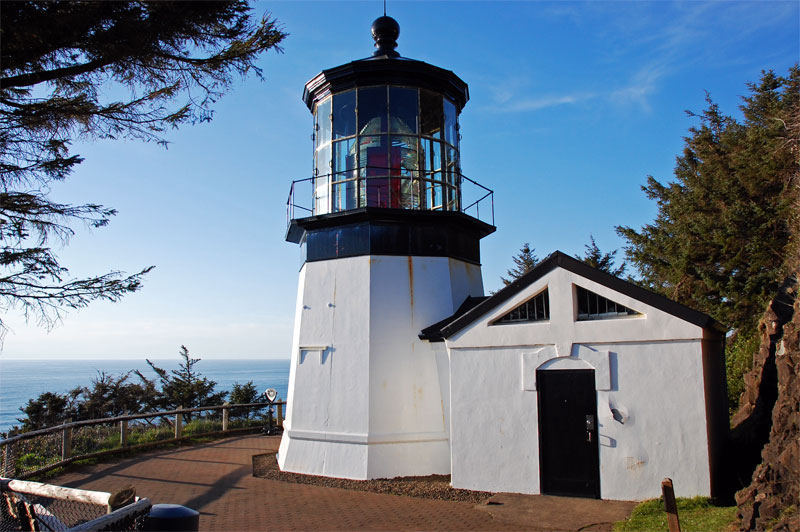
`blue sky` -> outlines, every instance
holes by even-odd
[[[389,0],[388,13],[400,23],[399,54],[455,71],[469,85],[471,98],[460,117],[462,173],[494,190],[497,232],[481,242],[485,290],[495,290],[523,242],[529,242],[540,258],[557,249],[570,254],[582,253],[591,233],[604,252],[623,247],[613,228],[619,224],[639,227],[655,218],[656,207],[639,189],[649,175],[668,181],[688,128],[697,122],[683,111],[702,111],[707,90],[725,112],[738,116],[739,98],[766,68],[783,75],[800,57],[800,2],[403,2]],[[283,54],[269,53],[259,60],[268,80],[262,83],[253,78],[240,82],[218,103],[213,122],[169,132],[170,149],[131,141],[75,143],[75,151],[86,159],[69,180],[52,188],[52,198],[61,202],[95,202],[116,208],[120,212],[108,227],[91,231],[82,228],[59,256],[75,277],[117,269],[131,272],[155,264],[141,291],[115,304],[100,302],[67,315],[63,323],[49,333],[15,315],[5,317],[11,328],[1,355],[7,358],[109,358],[172,357],[184,343],[196,357],[288,358],[301,255],[298,246],[284,242],[286,200],[291,181],[311,175],[311,115],[301,100],[304,83],[321,70],[372,54],[371,22],[382,13],[382,2],[291,2],[256,3],[255,12],[271,11],[288,33]]]

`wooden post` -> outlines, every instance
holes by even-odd
[[[676,501],[675,498],[672,480],[669,478],[665,478],[662,482],[662,491],[667,518],[668,520],[669,532],[681,532]]]
[[[281,400],[279,397],[278,401],[277,410],[277,426],[282,428],[283,424],[283,403],[282,405]]]
[[[115,492],[109,494],[107,506],[107,514],[109,514],[116,510],[133,503],[136,502],[136,493],[135,486],[129,484],[121,488]]]
[[[62,460],[66,460],[70,457],[72,448],[72,436],[73,434],[72,427],[68,426],[63,429],[62,444]],[[66,419],[67,424],[71,423],[72,419],[70,418]]]
[[[175,434],[175,439],[181,438],[182,436],[182,413],[177,413],[175,419],[175,428],[174,426]],[[182,405],[179,409],[179,410],[183,409]]]
[[[124,448],[128,446],[128,421],[129,420],[125,419],[120,421],[120,446]],[[127,416],[127,411],[126,414]]]
[[[229,408],[226,408],[231,404],[227,401],[223,403],[224,409],[223,407],[222,424],[222,431],[224,432],[228,430],[229,422],[229,412],[230,414]]]

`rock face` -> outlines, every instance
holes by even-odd
[[[736,493],[741,530],[800,531],[800,301],[797,297],[799,279],[795,276],[784,284],[780,294],[772,301],[759,326],[762,338],[760,351],[754,358],[754,369],[745,377],[746,389],[740,402],[740,409],[734,417],[732,436],[735,454],[742,458],[743,471],[752,466],[753,451],[762,445],[767,431],[768,438],[760,453],[760,462],[755,466],[750,485]]]

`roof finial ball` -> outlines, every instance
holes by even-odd
[[[399,25],[396,20],[391,17],[385,15],[376,19],[371,26],[372,35],[377,49],[372,56],[381,56],[398,57],[399,53],[394,50],[397,46],[397,41],[400,31]]]

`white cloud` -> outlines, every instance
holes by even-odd
[[[669,67],[662,65],[646,65],[634,73],[628,84],[613,90],[608,95],[609,100],[619,105],[633,105],[638,106],[643,112],[649,112],[652,110],[649,101],[649,96],[657,91],[660,80],[669,74]]]
[[[545,95],[526,98],[518,98],[510,99],[503,105],[497,105],[489,108],[498,112],[518,112],[535,111],[543,109],[565,105],[577,104],[591,99],[595,96],[588,93],[577,93],[573,94],[553,95]]]

